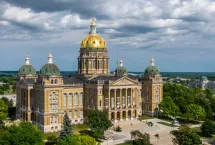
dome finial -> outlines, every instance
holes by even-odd
[[[152,56],[150,63],[151,66],[154,66],[154,58]]]
[[[25,59],[25,63],[26,65],[30,65],[30,59],[28,55],[28,53]]]
[[[96,29],[95,17],[93,17],[92,20],[90,27],[90,31],[89,34],[97,34]]]
[[[121,58],[120,62],[120,66],[123,66],[123,60]]]
[[[52,57],[53,58],[51,51],[49,51],[48,58],[48,63],[53,63]]]

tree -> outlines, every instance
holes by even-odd
[[[159,105],[159,108],[163,110],[163,115],[168,117],[169,116],[173,116],[175,117],[179,115],[180,113],[179,108],[176,106],[171,97],[167,96],[165,97],[164,98]]]
[[[106,113],[102,111],[96,110],[91,110],[90,112],[89,110],[88,118],[91,129],[94,131],[94,136],[98,138],[103,138],[104,132],[105,131],[112,126],[112,124],[110,120],[108,118]]]
[[[200,145],[201,143],[200,136],[195,132],[187,126],[185,125],[181,125],[183,126],[180,126],[178,131],[176,131],[175,138],[173,138],[173,143],[176,145],[176,144],[181,145]]]
[[[131,142],[133,142],[133,145],[151,145],[150,140],[150,135],[148,133],[144,133],[144,134],[139,131],[140,130],[134,130],[136,131],[132,131],[130,132],[131,136],[131,139],[135,139]]]
[[[36,126],[29,122],[21,122],[18,126],[14,125],[11,126],[7,128],[3,131],[2,130],[2,134],[0,134],[0,144],[9,145],[22,145],[20,144],[27,145],[43,145],[43,135],[42,131],[39,130]]]
[[[186,116],[184,117],[188,120],[204,120],[206,116],[205,110],[200,106],[195,104],[192,104],[187,107],[187,111],[184,116]]]
[[[213,91],[211,89],[207,88],[204,90],[204,94],[205,93],[207,99],[211,100],[214,95]]]
[[[64,118],[62,128],[60,135],[59,139],[60,137],[60,139],[64,139],[68,136],[72,136],[73,135],[72,132],[72,127],[71,120],[69,118],[67,112],[64,116]]]
[[[202,134],[209,137],[214,133],[215,133],[215,123],[214,122],[210,120],[207,120],[202,124],[201,129]]]
[[[5,120],[8,114],[8,106],[1,98],[0,101],[0,121],[1,121]]]
[[[8,105],[9,101],[9,99],[8,98],[3,96],[1,99]]]
[[[64,139],[65,140],[60,140],[59,145],[97,145],[97,143],[95,139],[87,135],[77,135],[73,136],[69,136]]]
[[[206,118],[211,118],[212,116],[212,109],[210,105],[210,101],[207,97],[206,99],[206,95],[203,93],[199,93],[198,95],[197,93],[195,100],[195,104],[201,106],[206,112]]]

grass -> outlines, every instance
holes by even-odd
[[[87,129],[90,127],[86,124],[73,124],[72,126],[72,130],[74,135],[82,134],[82,132],[87,131]],[[48,136],[53,136],[51,135],[58,137],[59,137],[60,133],[61,132],[49,132],[44,134],[44,139],[46,140]]]
[[[151,119],[153,118],[150,116],[149,116],[140,115],[138,116],[140,120],[144,120]]]
[[[47,132],[49,133],[44,133],[44,138],[46,141],[48,137],[51,136],[56,136],[58,138],[60,134],[60,132]]]
[[[171,127],[172,127],[172,124],[171,124],[164,122],[157,122],[157,123]]]

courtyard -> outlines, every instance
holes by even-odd
[[[162,145],[173,145],[172,141],[172,137],[174,137],[170,134],[171,130],[175,130],[178,128],[176,127],[171,127],[164,125],[156,123],[162,121],[158,119],[148,119],[147,122],[153,122],[153,126],[149,126],[146,122],[146,120],[145,119],[142,123],[140,120],[136,119],[133,120],[125,121],[121,121],[114,123],[114,126],[109,130],[105,132],[105,137],[108,139],[101,145],[112,145],[126,142],[127,141],[131,140],[131,137],[130,132],[134,130],[138,130],[142,132],[142,133],[146,133],[145,132],[150,134],[150,139],[152,144],[155,145],[157,144]],[[119,126],[118,125],[122,128],[122,132],[117,132],[113,131],[113,127]],[[155,134],[159,134],[159,139],[155,137]]]

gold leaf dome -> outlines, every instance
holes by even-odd
[[[94,20],[94,19],[93,17],[90,27],[90,31],[88,36],[84,38],[81,42],[81,48],[101,48],[106,49],[106,43],[104,39],[100,36],[97,34],[96,29],[96,24]]]
[[[90,35],[92,34],[89,35],[82,40],[81,44],[81,48],[106,48],[106,43],[104,39],[98,35]]]

